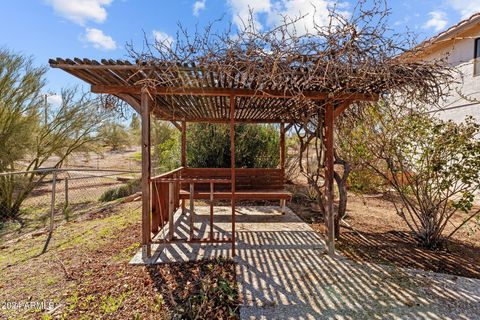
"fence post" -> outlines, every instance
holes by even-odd
[[[65,184],[65,201],[64,205],[63,212],[64,215],[66,220],[68,220],[68,214],[69,196],[68,192],[69,188],[69,180],[67,175],[64,180]]]
[[[56,178],[57,172],[55,168],[52,172],[52,186],[51,201],[50,222],[49,233],[43,249],[42,254],[46,252],[47,249],[52,236],[54,225],[55,202],[56,188]]]

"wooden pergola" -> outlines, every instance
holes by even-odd
[[[172,233],[163,242],[185,241],[190,242],[230,242],[235,256],[235,211],[236,199],[279,199],[283,207],[288,196],[283,189],[285,164],[285,132],[305,114],[317,114],[323,118],[326,153],[325,166],[327,240],[329,254],[334,255],[334,194],[333,190],[334,154],[333,150],[335,117],[339,115],[352,103],[360,101],[376,101],[379,96],[357,92],[332,92],[331,88],[307,87],[300,93],[277,87],[261,88],[255,85],[255,80],[241,73],[228,75],[190,65],[184,65],[176,68],[176,72],[161,72],[162,66],[116,60],[104,60],[100,62],[86,59],[57,59],[48,61],[52,67],[61,69],[90,84],[92,92],[116,96],[129,104],[141,115],[142,135],[142,241],[144,256],[151,257],[151,246],[156,233],[168,222],[170,234],[173,227],[173,213],[181,205],[185,207],[184,199],[190,199],[191,226],[189,239],[173,239]],[[236,123],[280,123],[280,168],[260,169],[235,168],[235,145],[234,128]],[[208,169],[188,168],[186,161],[186,126],[188,122],[225,123],[230,124],[231,154],[231,167],[227,169]],[[162,120],[170,121],[182,132],[181,157],[182,167],[156,177],[151,177],[150,138],[150,115]],[[213,235],[213,199],[231,199],[232,235],[227,239],[216,239]],[[206,239],[193,238],[193,199],[211,199],[210,234]]]

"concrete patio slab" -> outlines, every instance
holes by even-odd
[[[464,278],[415,270],[408,270],[381,265],[356,263],[341,256],[330,258],[324,254],[324,244],[321,236],[313,230],[289,209],[283,216],[278,207],[237,207],[237,255],[234,259],[237,264],[237,278],[242,300],[240,311],[241,319],[480,319],[480,280]],[[214,246],[202,245],[171,244],[156,246],[154,256],[147,263],[165,263],[175,261],[187,261],[231,255],[230,244],[223,244]],[[215,207],[215,231],[222,237],[230,237],[230,207]],[[208,207],[196,207],[197,234],[205,233],[208,228]],[[175,216],[177,238],[188,235],[188,215],[182,215],[179,210]],[[132,259],[132,263],[144,263],[139,253]]]

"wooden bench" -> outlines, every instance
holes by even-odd
[[[280,200],[284,208],[286,200],[291,200],[291,193],[285,190],[283,173],[281,169],[239,168],[236,171],[236,187],[235,196],[237,200]],[[182,172],[182,179],[221,179],[230,180],[230,168],[185,168]],[[231,199],[231,184],[226,183],[214,184],[213,196],[215,200],[226,200]],[[194,199],[210,199],[210,183],[194,183]],[[182,185],[180,193],[180,199],[190,199],[190,190],[188,185]]]
[[[157,232],[166,222],[172,224],[171,215],[180,205],[185,213],[185,200],[189,199],[198,200],[230,200],[232,196],[231,191],[231,168],[186,168],[182,167],[165,174],[152,178],[152,232]],[[235,199],[240,200],[279,200],[284,214],[287,200],[291,200],[292,194],[284,189],[284,177],[282,169],[262,168],[238,168],[235,170],[236,176],[236,182]],[[169,211],[169,202],[172,206]],[[174,225],[169,225],[172,230]],[[190,194],[193,189],[193,196]]]

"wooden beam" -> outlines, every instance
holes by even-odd
[[[186,167],[187,166],[186,163],[186,121],[182,121],[181,124],[181,165],[182,167]]]
[[[334,182],[334,145],[333,141],[334,137],[333,133],[334,131],[334,106],[333,102],[328,102],[326,106],[325,119],[326,130],[325,135],[326,156],[325,161],[325,183],[327,200],[326,207],[326,220],[325,218],[327,233],[327,244],[329,256],[334,256],[335,252],[334,235],[334,204],[333,206],[334,196],[333,184]]]
[[[282,176],[283,180],[284,180],[285,172],[285,162],[286,158],[285,147],[285,126],[284,122],[281,122],[280,125],[280,167],[282,171]],[[285,181],[283,181],[284,184]]]
[[[122,64],[89,64],[85,63],[69,64],[64,62],[58,61],[59,58],[56,59],[49,59],[49,63],[52,68],[59,68],[65,70],[103,70],[122,71],[129,70],[136,71],[143,70],[141,71],[156,70],[168,70],[168,67],[162,68],[158,66],[153,66],[146,64],[132,64],[127,61]],[[196,68],[190,67],[180,67],[178,66],[174,68],[177,71],[191,71],[196,70]]]
[[[231,154],[231,170],[230,174],[231,178],[231,189],[232,197],[231,201],[232,219],[232,237],[231,235],[232,243],[232,254],[233,258],[236,254],[235,249],[235,243],[236,239],[235,234],[235,209],[236,203],[235,196],[236,186],[235,149],[235,120],[234,116],[235,112],[235,96],[231,94],[230,99],[230,132]]]
[[[347,101],[342,103],[337,107],[335,108],[334,113],[334,117],[336,118],[340,116],[350,105],[351,103]]]
[[[52,68],[59,68],[65,70],[73,70],[77,69],[84,70],[145,70],[150,68],[137,65],[137,64],[110,65],[106,64],[100,64],[96,65],[92,64],[70,64],[58,62],[59,61],[50,58],[49,63]]]
[[[179,125],[177,121],[173,120],[169,121],[179,130],[181,131],[182,129],[181,125],[180,124]]]
[[[141,114],[141,104],[133,97],[127,94],[117,94],[119,95],[115,95],[120,99],[121,99],[129,104],[137,113]]]
[[[141,97],[141,117],[142,149],[142,255],[146,258],[151,258],[151,221],[150,215],[151,211],[150,200],[150,178],[151,174],[150,143],[150,98],[147,92],[142,92]]]
[[[230,118],[191,118],[173,119],[170,117],[160,117],[157,117],[159,120],[170,121],[181,131],[181,126],[175,121],[183,121],[195,123],[217,123],[230,124]],[[258,120],[236,118],[235,121],[237,123],[258,123],[256,124],[265,123],[279,123],[283,121],[282,119],[256,119]]]
[[[260,90],[242,89],[220,88],[214,88],[210,87],[204,88],[168,87],[158,87],[154,88],[150,88],[149,93],[153,95],[180,95],[203,96],[224,96],[228,97],[232,95],[239,97],[275,98],[305,98],[313,100],[323,100],[329,97],[330,94],[326,92],[306,91],[301,95],[291,93],[280,90]],[[95,93],[116,94],[140,94],[143,88],[139,86],[107,85],[91,85],[91,91]],[[332,98],[336,100],[371,101],[378,101],[378,95],[355,93],[344,93],[342,94],[336,95]]]

